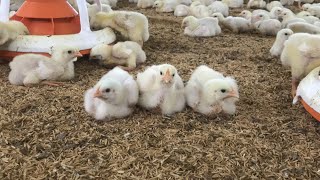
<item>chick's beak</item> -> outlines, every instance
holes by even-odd
[[[102,93],[100,92],[99,87],[95,92],[93,96],[95,98],[97,98],[102,97]]]
[[[234,90],[232,90],[232,91],[228,93],[227,97],[229,98],[230,97],[239,98],[239,94]]]
[[[169,70],[167,70],[163,78],[163,81],[166,83],[170,83],[172,80],[172,76],[170,74]]]
[[[77,57],[82,57],[82,55],[79,51],[75,53],[74,56]]]

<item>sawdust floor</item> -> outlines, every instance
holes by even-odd
[[[191,73],[198,65],[205,64],[225,74],[234,76],[238,81],[240,89],[240,98],[236,115],[232,116],[220,116],[216,118],[207,118],[196,113],[188,108],[169,119],[145,110],[137,108],[131,117],[110,122],[97,122],[86,114],[83,107],[83,93],[108,71],[87,60],[81,60],[76,63],[76,78],[62,87],[18,87],[10,85],[7,79],[9,68],[7,64],[0,65],[0,179],[73,179],[77,178],[86,179],[94,178],[117,179],[123,178],[134,179],[148,179],[153,178],[166,179],[205,178],[203,179],[218,178],[229,179],[250,178],[283,179],[281,178],[320,179],[320,126],[300,105],[292,106],[290,94],[290,72],[282,67],[278,58],[270,57],[269,50],[274,40],[274,37],[263,37],[256,33],[248,34],[234,34],[227,32],[219,36],[210,38],[192,38],[184,36],[180,27],[182,19],[174,17],[170,14],[158,14],[153,9],[139,10],[149,17],[151,37],[144,47],[148,58],[146,64],[132,73],[136,74],[148,65],[166,63],[170,63],[177,67],[182,78],[187,81]],[[120,2],[122,9],[137,10],[134,5]],[[240,13],[239,9],[233,10],[233,14]]]

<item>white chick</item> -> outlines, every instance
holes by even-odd
[[[137,65],[138,64],[144,63],[146,60],[146,55],[144,51],[142,49],[140,45],[135,42],[130,41],[127,41],[123,42],[119,42],[112,46],[112,45],[101,44],[97,45],[91,49],[90,55],[90,59],[94,60],[98,60],[99,64],[102,66],[108,67],[119,66],[123,69],[128,70],[133,70]]]
[[[179,16],[177,17],[186,16],[190,15],[190,8],[188,6],[181,4],[177,6],[176,7],[174,12],[174,16]]]
[[[269,15],[270,13],[270,18],[274,19],[278,19],[279,21],[279,17],[282,12],[283,8],[279,7],[273,7],[270,12]]]
[[[209,9],[207,6],[201,4],[199,1],[197,1],[193,2],[190,6],[190,14],[193,16],[198,18],[209,17],[210,14]]]
[[[148,8],[153,7],[155,0],[138,0],[137,5],[138,8]]]
[[[316,67],[320,66],[320,37],[319,35],[314,35],[306,33],[298,33],[290,36],[288,40],[284,43],[284,48],[281,55],[281,61],[283,65],[291,68],[292,80],[292,94],[295,95],[295,90],[300,80],[307,75],[310,71]]]
[[[110,120],[114,118],[122,118],[130,115],[133,111],[132,107],[136,105],[138,101],[139,92],[137,83],[129,73],[117,67],[116,67],[103,76],[96,85],[85,92],[84,99],[84,105],[86,112],[92,116],[97,120]]]
[[[314,24],[316,22],[320,21],[319,18],[316,17],[311,15],[305,15],[307,16],[303,16],[302,19],[304,19],[307,23]]]
[[[226,4],[221,2],[222,1],[216,1],[214,2],[208,6],[210,14],[216,13],[219,12],[225,16],[225,17],[229,15],[229,8]]]
[[[304,19],[296,17],[294,13],[290,11],[285,11],[287,10],[283,11],[282,12],[282,13],[278,16],[282,18],[282,27],[285,28],[291,23],[300,22],[307,22]]]
[[[216,114],[222,112],[229,114],[234,114],[236,110],[235,102],[238,101],[239,96],[237,83],[233,78],[229,77],[225,77],[220,73],[206,66],[202,65],[197,68],[192,74],[190,79],[187,84],[185,88],[185,92],[186,96],[187,104],[197,112],[201,113],[205,115],[209,115]]]
[[[243,0],[222,0],[223,3],[227,4],[229,8],[239,8],[243,7]]]
[[[273,1],[271,2],[266,5],[266,9],[271,12],[271,10],[275,7],[281,7],[282,9],[283,5],[278,1]]]
[[[270,35],[272,36],[277,35],[278,31],[282,30],[281,29],[281,22],[275,19],[269,19],[271,18],[263,13],[260,14],[254,15],[252,18],[257,22],[255,23],[254,24],[255,27],[261,34],[266,35]]]
[[[88,13],[89,16],[90,26],[92,26],[92,23],[96,21],[94,19],[97,13],[100,12],[99,8],[97,4],[95,4],[89,5],[91,4],[87,5]],[[113,11],[109,5],[103,4],[101,6],[101,12],[105,12],[107,13]]]
[[[121,35],[127,38],[132,41],[134,41],[138,43],[142,46],[144,42],[146,42],[149,38],[148,20],[145,15],[142,14],[137,12],[121,11],[114,11],[107,13],[101,12],[97,13],[92,24],[92,26],[96,28],[97,29],[106,27],[110,27],[121,33]]]
[[[148,68],[142,73],[138,73],[137,78],[137,82],[140,90],[139,105],[144,108],[148,109],[152,109],[160,107],[162,114],[167,115],[171,115],[184,109],[185,105],[184,86],[183,82],[174,66],[167,64],[160,65],[154,65]]]
[[[284,7],[285,5],[289,6],[293,5],[294,1],[295,0],[280,0],[280,2]]]
[[[302,10],[307,11],[308,11],[309,8],[313,6],[320,6],[320,3],[316,3],[310,4],[311,3],[307,3],[303,5],[302,6]]]
[[[252,29],[250,21],[246,19],[241,17],[237,17],[229,16],[225,18],[223,16],[221,13],[215,13],[211,16],[218,19],[220,24],[222,25],[226,28],[230,30],[235,33],[246,32],[250,31]]]
[[[191,0],[194,2],[198,1],[199,2],[203,5],[208,6],[212,4],[214,2],[216,2],[216,0]]]
[[[320,6],[313,6],[309,7],[307,11],[311,13],[310,14],[318,18],[320,18]]]
[[[298,33],[303,33],[316,34],[320,34],[320,27],[316,26],[315,25],[304,22],[295,22],[297,23],[292,23],[288,25],[288,28],[292,30],[293,32]]]
[[[156,0],[154,3],[153,7],[156,8],[156,12],[174,12],[174,9],[177,8],[175,7],[181,3],[177,0]]]
[[[239,15],[239,17],[242,17],[250,21],[251,23],[252,13],[251,12],[247,10],[243,10]]]
[[[271,55],[277,57],[279,57],[281,54],[283,50],[285,41],[293,34],[293,31],[290,29],[284,29],[280,30],[277,34],[276,39],[273,45],[270,50]]]
[[[297,12],[296,17],[297,17],[301,18],[306,16],[310,16],[311,14],[311,13],[306,11],[302,11],[298,13]]]
[[[19,35],[25,35],[29,34],[29,32],[27,28],[22,22],[18,21],[11,20],[7,22],[0,22],[0,45],[2,45],[9,41],[16,39]]]
[[[252,11],[252,16],[251,17],[255,16],[259,14],[263,14],[267,17],[270,17],[270,13],[268,11],[260,9],[255,9],[257,10]],[[258,19],[251,18],[251,24],[254,25],[258,20]]]
[[[9,80],[11,84],[16,85],[23,85],[27,86],[35,84],[39,84],[42,80],[55,81],[62,81],[69,80],[74,78],[74,66],[73,62],[77,60],[77,58],[82,56],[80,52],[75,48],[63,45],[53,47],[52,51],[51,58],[47,57],[43,55],[35,54],[25,54],[17,56],[9,64],[11,71],[9,74]],[[49,85],[56,85],[58,84],[47,82],[43,82]]]
[[[253,8],[264,8],[266,6],[266,2],[262,0],[249,0],[248,5],[247,3],[247,8],[250,8],[248,9]]]
[[[189,16],[184,18],[182,24],[182,28],[186,28],[184,30],[184,34],[193,37],[206,37],[219,35],[221,33],[221,29],[218,23],[219,23],[217,18],[209,17],[198,19],[193,16]]]

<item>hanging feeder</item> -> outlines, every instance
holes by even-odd
[[[298,102],[298,98],[308,113],[310,113],[316,120],[320,121],[320,67],[318,67],[313,70],[303,79],[302,79],[297,88],[296,95],[294,98],[293,103],[294,104]]]
[[[0,57],[6,59],[11,59],[17,55],[27,53],[36,53],[43,54],[48,56],[52,46],[59,44],[64,44],[78,48],[82,54],[89,54],[91,48],[98,44],[104,43],[109,44],[115,41],[116,37],[113,31],[109,28],[96,31],[91,31],[89,21],[87,8],[85,0],[76,0],[79,10],[79,15],[66,0],[26,0],[19,9],[14,16],[10,19],[20,21],[27,27],[30,32],[30,35],[21,35],[16,39],[5,44],[0,47]],[[1,0],[0,13],[0,21],[7,22],[9,19],[9,12],[10,0]],[[101,5],[99,0],[97,5]]]

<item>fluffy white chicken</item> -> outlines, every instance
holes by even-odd
[[[96,85],[85,92],[84,99],[84,105],[86,112],[92,116],[97,120],[110,120],[114,118],[121,118],[130,115],[133,111],[132,107],[136,105],[138,101],[139,92],[137,83],[129,73],[117,67],[110,71],[101,78]]]
[[[249,0],[248,5],[247,3],[247,8],[250,8],[248,9],[253,8],[264,8],[266,6],[266,2],[262,0]]]
[[[93,5],[88,4],[87,6],[89,18],[90,24],[91,27],[92,25],[92,23],[96,21],[94,19],[97,13],[100,12],[99,8],[97,4],[91,4]],[[113,11],[109,5],[103,4],[101,6],[101,12],[105,12],[107,13]]]
[[[35,54],[27,54],[16,56],[10,64],[11,71],[9,74],[9,80],[11,84],[16,85],[23,85],[27,86],[37,84],[44,80],[48,80],[42,83],[50,85],[56,85],[59,83],[47,82],[48,81],[62,81],[69,80],[74,78],[74,66],[73,62],[77,60],[77,58],[82,56],[80,52],[75,48],[62,45],[60,46],[56,46],[52,48],[51,58],[47,57],[43,55]]]
[[[288,25],[288,28],[292,30],[295,33],[303,33],[316,34],[320,34],[320,27],[319,27],[315,25],[303,22],[295,22],[297,23],[292,23]]]
[[[310,14],[318,18],[320,18],[320,6],[313,6],[309,7],[307,11],[311,13]]]
[[[214,2],[216,2],[216,0],[191,0],[194,2],[198,1],[203,5],[208,6],[212,4]]]
[[[221,2],[222,1],[216,1],[214,2],[208,6],[208,7],[210,14],[216,13],[219,12],[225,16],[225,17],[229,15],[229,8],[226,4]]]
[[[270,18],[274,19],[278,19],[279,21],[279,17],[282,12],[283,8],[281,7],[273,7],[270,12],[269,15],[270,13]]]
[[[140,90],[139,105],[144,108],[148,109],[152,109],[160,107],[162,114],[167,115],[171,115],[175,113],[183,110],[185,106],[184,85],[175,67],[171,65],[167,64],[163,64],[161,65],[154,65],[148,68],[142,73],[138,73],[137,78],[137,82]]]
[[[193,37],[206,37],[219,35],[221,33],[221,29],[218,23],[219,23],[217,18],[209,17],[198,19],[193,16],[189,16],[184,18],[182,24],[182,28],[184,28],[184,34]]]
[[[241,17],[237,17],[229,16],[225,18],[223,16],[221,13],[214,13],[211,17],[218,18],[220,24],[224,26],[226,28],[230,30],[235,33],[246,32],[250,31],[252,28],[251,23],[250,21],[246,19]]]
[[[316,3],[310,4],[311,3],[307,3],[303,5],[302,6],[302,10],[307,11],[308,11],[309,8],[315,6],[320,6],[320,3]]]
[[[177,6],[176,7],[174,12],[174,16],[179,16],[177,17],[186,16],[190,15],[190,7],[182,4],[181,4]]]
[[[289,11],[283,10],[281,14],[278,16],[282,18],[282,28],[286,28],[289,24],[299,22],[307,22],[304,19],[296,17],[294,13]]]
[[[148,20],[145,15],[141,14],[141,13],[125,11],[114,11],[107,13],[101,12],[97,13],[92,24],[92,26],[96,29],[107,27],[109,27],[121,33],[121,35],[127,38],[132,41],[134,41],[138,43],[142,46],[144,42],[146,42],[149,38]]]
[[[251,12],[247,10],[245,10],[241,11],[241,13],[239,15],[239,17],[242,17],[250,21],[251,23],[252,13]]]
[[[176,7],[176,6],[180,4],[180,1],[176,0],[156,0],[154,3],[153,7],[156,8],[156,12],[174,12],[174,11]]]
[[[289,6],[293,5],[294,1],[295,0],[280,0],[280,2],[284,7],[285,5]]]
[[[153,7],[155,0],[138,0],[137,5],[138,8],[148,8]]]
[[[293,90],[292,94],[295,95],[295,90],[300,80],[307,75],[310,71],[316,67],[320,66],[320,37],[319,35],[314,35],[306,33],[298,33],[290,36],[288,40],[284,43],[284,48],[281,55],[281,61],[283,65],[291,68],[292,80],[292,90]]]
[[[119,42],[114,45],[100,44],[92,48],[90,54],[90,59],[94,60],[98,60],[99,64],[106,67],[120,66],[123,69],[129,71],[135,69],[138,63],[139,64],[144,63],[146,60],[146,55],[144,51],[142,49],[140,45],[135,42],[130,41],[126,41],[124,42]]]
[[[293,34],[293,31],[290,29],[284,29],[280,30],[277,34],[276,39],[273,45],[270,50],[271,55],[277,57],[279,57],[281,54],[283,50],[285,41]]]
[[[190,14],[195,17],[198,18],[209,17],[210,14],[209,9],[207,6],[201,4],[199,1],[197,1],[193,2],[190,6]]]
[[[190,79],[187,84],[185,88],[185,92],[186,96],[187,104],[197,112],[199,112],[205,115],[209,115],[216,114],[222,112],[229,114],[234,114],[236,110],[235,102],[238,101],[239,96],[237,83],[233,78],[229,77],[225,77],[220,73],[206,66],[202,65],[197,68],[192,74]]]
[[[241,8],[243,5],[243,0],[222,0],[223,3],[227,4],[229,8]]]
[[[254,23],[254,26],[261,34],[266,35],[270,35],[272,36],[277,35],[278,31],[282,30],[281,29],[281,22],[275,19],[270,19],[270,17],[262,13],[254,16],[252,18],[256,20],[256,23]]]
[[[0,22],[0,45],[2,45],[9,41],[16,39],[19,35],[25,35],[29,34],[29,32],[27,28],[24,24],[19,21],[10,20],[12,21],[4,22]]]
[[[256,16],[262,14],[267,18],[268,17],[270,17],[270,13],[268,11],[260,9],[255,9],[257,10],[252,11],[251,23],[253,26],[259,19],[252,18],[254,16]]]
[[[269,11],[270,11],[275,7],[281,7],[282,9],[283,5],[278,1],[273,1],[271,2],[266,5],[266,9]]]

